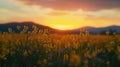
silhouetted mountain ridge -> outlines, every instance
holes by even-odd
[[[42,29],[48,29],[50,33],[54,33],[67,34],[79,34],[80,30],[84,29],[88,31],[93,34],[102,34],[106,32],[106,31],[120,33],[120,26],[114,25],[109,26],[105,27],[100,27],[98,28],[90,26],[86,26],[79,28],[71,30],[64,30],[64,31],[51,28],[51,27],[46,26],[32,22],[10,22],[12,23],[0,24],[0,31],[4,32],[8,32],[8,28],[12,28],[14,31],[15,32],[17,33],[18,32],[17,27],[18,26],[22,27],[21,28],[21,30],[25,27],[23,26],[28,26],[28,31],[32,31],[33,30],[32,27],[33,25],[37,27],[39,30]]]

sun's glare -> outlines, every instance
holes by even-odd
[[[53,28],[61,30],[69,30],[73,28],[71,26],[63,25],[54,25]]]

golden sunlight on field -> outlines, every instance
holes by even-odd
[[[94,35],[87,33],[89,32],[83,33],[85,31],[81,31],[80,34],[66,34],[62,35],[58,34],[51,34],[46,30],[38,30],[34,25],[33,28],[34,28],[33,31],[29,32],[27,32],[28,28],[27,26],[24,26],[24,30],[19,33],[14,33],[12,29],[10,28],[9,27],[8,32],[0,32],[0,67],[118,67],[120,60],[120,35],[115,34],[111,35],[110,36],[109,32],[106,32],[106,35]],[[20,30],[20,28],[21,27],[17,26],[17,29]]]
[[[0,0],[0,67],[120,67],[120,0]]]

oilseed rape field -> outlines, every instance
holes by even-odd
[[[119,35],[115,33],[113,35],[109,35],[109,31],[108,33],[107,31],[105,35],[95,34],[97,35],[89,34],[89,32],[82,33],[84,32],[80,32],[80,34],[51,34],[46,30],[39,30],[35,27],[34,26],[34,30],[30,32],[27,32],[28,27],[24,27],[23,31],[22,31],[19,33],[14,33],[12,29],[10,28],[9,27],[8,32],[0,32],[0,67],[119,67],[120,63],[120,35]],[[19,27],[17,27],[18,29],[19,31]]]

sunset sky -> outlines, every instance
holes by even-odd
[[[28,21],[32,21],[36,23],[52,27],[53,28],[64,30],[69,29],[73,29],[85,26],[92,26],[97,27],[113,25],[120,25],[120,0],[0,0],[0,23],[15,22],[15,21],[17,22]]]

